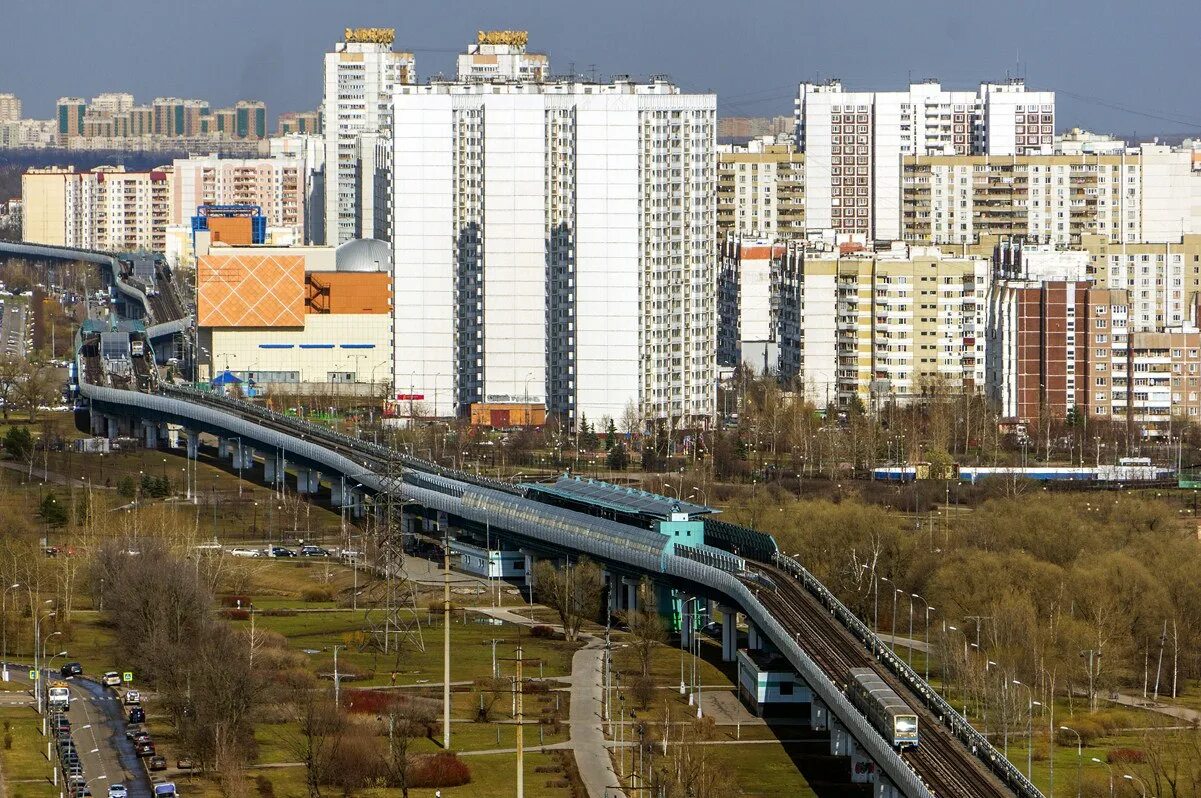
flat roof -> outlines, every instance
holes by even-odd
[[[633,488],[625,487],[603,481],[563,475],[554,484],[526,483],[527,489],[581,504],[627,514],[666,520],[676,513],[686,513],[689,517],[720,512],[714,508]]]

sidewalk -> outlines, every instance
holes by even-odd
[[[602,670],[604,653],[603,642],[600,638],[582,636],[588,643],[573,655],[571,676],[558,680],[570,683],[569,730],[569,743],[547,746],[548,749],[569,747],[574,753],[578,771],[590,798],[626,798],[613,769],[601,723],[601,708],[603,704]],[[480,608],[480,612],[510,623],[528,626],[540,625],[535,621],[504,608]]]

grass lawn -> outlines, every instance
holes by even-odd
[[[3,763],[3,774],[9,798],[49,798],[58,796],[60,790],[49,783],[50,767],[45,755],[46,738],[41,735],[39,718],[31,707],[21,706],[0,706],[0,721],[6,733],[12,733],[12,749],[0,747],[0,759]]]

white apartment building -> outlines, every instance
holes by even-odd
[[[11,93],[0,93],[0,122],[16,122],[22,118],[22,102],[20,98]]]
[[[363,133],[385,134],[391,125],[391,97],[397,86],[415,82],[414,56],[410,53],[395,52],[392,48],[395,33],[391,28],[346,29],[344,40],[336,45],[334,52],[325,54],[325,219],[324,230],[328,245],[338,245],[356,237],[356,224],[359,216],[358,179],[358,136]]]
[[[906,92],[849,92],[836,80],[821,84],[801,83],[795,105],[796,139],[805,156],[807,229],[855,234],[879,240],[901,239],[901,186],[903,157],[917,155],[1004,155],[1049,154],[1053,147],[1055,93],[1027,91],[1022,80],[981,84],[977,91],[946,91],[935,81],[911,84]]]
[[[718,220],[719,236],[731,235],[763,238],[775,240],[801,238],[805,236],[805,202],[804,157],[791,142],[778,144],[769,137],[751,140],[746,146],[718,145]]]
[[[302,240],[304,232],[305,204],[303,162],[297,158],[238,159],[210,156],[175,160],[172,178],[174,183],[171,224],[188,225],[201,204],[246,204],[259,206],[270,227],[291,228],[293,240]]]
[[[985,372],[984,338],[990,265],[986,258],[953,256],[934,248],[899,245],[877,251],[796,242],[790,245],[780,268],[778,302],[781,376],[795,380],[805,396],[818,404],[860,402],[867,408],[889,401],[908,402],[931,390],[970,391],[983,387]]]
[[[729,236],[723,241],[718,278],[718,365],[725,367],[747,366],[756,374],[779,374],[781,369],[779,339],[781,325],[778,316],[780,308],[778,277],[786,247],[767,238],[745,238]]]
[[[608,84],[569,82],[484,84],[461,82],[399,87],[395,93],[391,212],[397,304],[395,327],[395,385],[408,385],[441,415],[461,413],[477,402],[539,402],[577,424],[580,418],[620,420],[631,405],[645,424],[660,418],[674,425],[706,422],[713,415],[716,329],[715,96],[684,93],[662,79],[643,84],[618,79]]]
[[[457,55],[457,77],[460,82],[491,82],[495,81],[542,82],[549,78],[549,60],[547,55],[527,52],[528,33],[524,31],[480,31],[476,43],[469,46],[467,52]]]

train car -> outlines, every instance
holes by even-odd
[[[869,668],[854,668],[850,670],[851,680],[847,691],[852,702],[893,747],[898,749],[919,744],[918,716],[884,681],[876,672]]]

